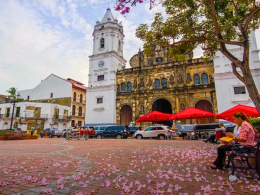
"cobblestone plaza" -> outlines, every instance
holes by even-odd
[[[214,160],[216,153],[216,149],[217,145],[211,144],[206,144],[200,141],[166,140],[145,140],[125,139],[121,140],[109,139],[74,140],[68,141],[62,138],[44,138],[36,140],[28,140],[0,141],[1,172],[0,181],[0,194],[22,194],[26,195],[43,194],[104,194],[108,195],[119,194],[199,194],[260,194],[259,181],[240,179],[236,181],[229,181],[228,176],[230,170],[225,169],[221,170],[211,170],[206,165]]]

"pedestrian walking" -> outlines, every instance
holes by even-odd
[[[31,128],[31,137],[33,135],[34,131],[34,124]]]

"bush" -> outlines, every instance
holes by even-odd
[[[15,131],[9,130],[0,130],[0,136],[4,136],[6,132],[7,133],[13,133]]]
[[[253,126],[260,126],[260,118],[250,118],[250,122],[251,122]]]

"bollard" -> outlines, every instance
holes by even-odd
[[[45,133],[45,138],[47,138],[47,133]]]

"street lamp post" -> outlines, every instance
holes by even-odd
[[[14,113],[15,103],[18,103],[18,99],[17,100],[16,97],[11,96],[10,99],[11,99],[11,103],[13,103],[13,108],[11,120],[10,126],[10,130],[12,130],[13,121],[13,117]],[[20,97],[20,94],[18,94],[17,97],[18,98]]]

